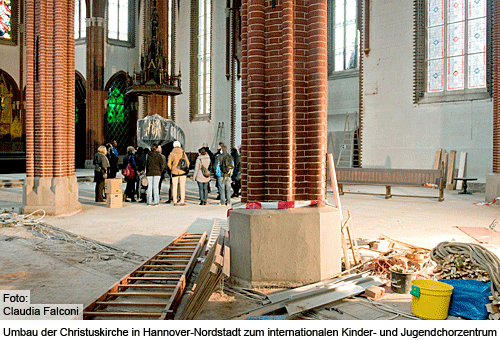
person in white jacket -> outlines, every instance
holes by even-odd
[[[194,172],[193,176],[193,180],[198,183],[200,200],[200,205],[207,205],[208,190],[210,179],[210,173],[208,170],[210,167],[210,157],[204,148],[198,149],[199,155],[196,160]],[[202,168],[203,166],[206,170],[205,172]],[[208,174],[208,177],[205,175]]]

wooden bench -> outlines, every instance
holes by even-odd
[[[386,187],[385,199],[387,199],[393,196],[406,197],[438,198],[439,202],[444,200],[444,175],[441,169],[434,170],[414,169],[393,169],[371,168],[335,168],[340,196],[344,194],[343,185],[377,185]],[[391,186],[410,186],[423,187],[426,183],[437,184],[439,189],[439,196],[400,195],[391,194]],[[356,192],[347,192],[355,194],[366,194],[379,195],[381,194]]]

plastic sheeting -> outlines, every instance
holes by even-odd
[[[170,119],[165,119],[157,114],[143,118],[137,121],[137,146],[151,148],[152,144],[164,145],[170,142],[178,140],[183,145],[185,145],[185,135],[181,128]]]
[[[485,304],[489,303],[489,296],[491,293],[491,283],[472,280],[447,279],[439,281],[449,284],[453,286],[453,291],[448,314],[454,316],[475,320],[483,320],[487,318],[488,314]]]

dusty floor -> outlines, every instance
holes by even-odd
[[[2,227],[0,231],[0,290],[7,289],[30,290],[32,303],[76,303],[85,305],[91,302],[119,280],[138,266],[137,262],[99,255],[77,245],[58,240],[47,240],[32,232],[29,227]],[[83,212],[71,216],[42,218],[45,223],[137,255],[147,259],[183,232],[210,232],[215,219],[226,219],[226,207],[217,206],[213,186],[209,205],[200,207],[195,183],[189,181],[187,185],[187,205],[183,207],[163,204],[157,207],[150,207],[137,203],[125,203],[123,209],[109,209],[103,204],[93,202],[94,184],[90,182],[79,182],[80,196]],[[353,217],[353,229],[357,238],[373,239],[383,234],[402,241],[431,248],[443,241],[474,242],[471,238],[459,230],[455,226],[487,227],[500,216],[499,206],[480,206],[472,203],[484,201],[484,194],[462,195],[446,191],[444,202],[423,198],[397,198],[385,199],[381,196],[346,195],[341,197],[342,209],[346,217],[348,209]],[[224,319],[259,306],[259,302],[229,291],[212,296],[200,319]],[[303,316],[307,318],[360,318],[365,319],[392,318],[394,314],[383,312],[364,301],[349,301],[351,305],[348,310],[357,312],[343,314],[324,308],[319,313]],[[22,188],[0,188],[0,210],[17,211],[22,204]],[[389,294],[385,299],[389,305],[409,311],[409,296]],[[393,188],[393,193],[436,194],[433,188]],[[353,187],[346,189],[378,192],[382,193],[384,189],[379,187]],[[169,184],[164,184],[163,193],[167,190]],[[327,200],[334,202],[330,194]],[[239,199],[233,199],[233,204],[237,203]]]

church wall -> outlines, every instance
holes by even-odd
[[[180,5],[178,36],[178,47],[179,55],[178,59],[180,63],[182,78],[182,94],[176,97],[177,103],[177,114],[176,123],[184,130],[186,137],[186,151],[195,152],[201,147],[204,142],[208,143],[211,149],[215,149],[218,142],[215,138],[220,121],[224,123],[224,127],[221,140],[229,146],[230,140],[230,83],[225,76],[226,72],[225,67],[225,41],[226,37],[225,28],[226,19],[225,12],[225,7],[226,3],[223,1],[213,1],[212,38],[212,93],[211,116],[210,120],[189,121],[189,83],[190,67],[189,63],[190,39],[190,5],[187,3]],[[238,133],[237,142],[242,139]],[[238,111],[240,106],[238,99],[237,103]]]
[[[79,45],[75,45],[75,70],[79,72],[83,75],[84,79],[87,80],[86,69],[86,44],[77,44]]]
[[[20,50],[19,46],[4,45],[0,44],[0,68],[7,72],[11,77],[15,79],[17,85],[19,86],[20,82],[20,74],[19,70],[20,60]]]
[[[413,104],[413,58],[413,7],[411,1],[385,0],[376,0],[371,3],[370,54],[365,59],[365,108],[363,138],[363,151],[362,166],[367,167],[418,168],[429,169],[433,167],[436,151],[441,148],[447,151],[457,150],[457,158],[455,166],[457,169],[460,152],[467,151],[466,175],[478,178],[478,182],[485,183],[485,176],[492,171],[492,99],[443,103]]]

